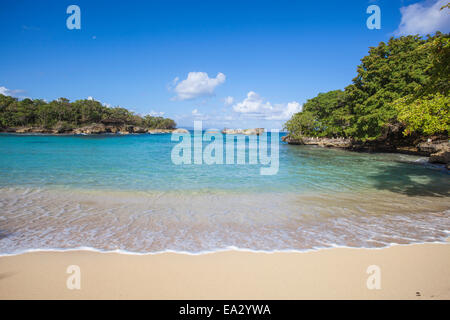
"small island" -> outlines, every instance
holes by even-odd
[[[222,134],[234,134],[253,135],[260,135],[264,133],[264,128],[243,129],[228,129],[226,128],[222,130]]]
[[[91,134],[114,133],[120,134],[143,133],[169,133],[175,130],[177,124],[172,119],[147,115],[141,116],[121,107],[108,107],[93,99],[85,99],[72,102],[65,98],[60,98],[51,102],[47,102],[41,99],[27,99],[20,100],[16,98],[0,94],[0,132],[21,133],[66,134]]]

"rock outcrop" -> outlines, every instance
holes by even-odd
[[[293,139],[288,136],[284,136],[281,140],[290,144],[313,145],[317,145],[323,147],[346,148],[351,148],[354,142],[350,139],[342,138],[329,138],[309,137],[305,137],[301,139]]]
[[[163,134],[170,133],[175,130],[169,129],[148,129],[148,131],[147,132],[151,134]]]
[[[51,129],[39,127],[19,127],[15,128],[5,128],[1,130],[0,131],[0,132],[19,133],[44,133],[46,134],[57,133],[55,129]]]
[[[418,143],[417,147],[419,151],[431,154],[439,152],[445,150],[450,151],[449,148],[449,141],[447,140],[432,140],[430,139],[429,141]]]
[[[253,135],[259,135],[263,133],[264,133],[264,128],[245,129],[228,129],[226,128],[222,130],[223,135],[224,134],[234,134]]]
[[[106,126],[106,132],[110,133],[115,134],[119,133],[120,129],[119,127],[113,126]]]
[[[176,129],[171,132],[173,133],[189,133],[189,131],[185,129],[179,128],[180,129]]]
[[[115,134],[142,134],[147,133],[152,134],[181,133],[189,133],[189,131],[185,129],[151,129],[143,127],[130,125],[95,123],[76,128],[73,128],[69,125],[65,123],[58,123],[53,128],[31,127],[1,128],[0,127],[0,132],[13,133],[19,133],[23,134],[27,133],[46,134],[82,134],[91,135],[108,133]]]
[[[430,163],[437,163],[446,164],[448,169],[450,162],[450,145],[449,141],[441,141],[439,142],[431,143],[427,143],[427,145],[422,145],[418,147],[421,148],[427,148],[427,150],[430,150],[431,154],[429,160]]]
[[[133,133],[147,133],[147,130],[144,128],[138,126],[134,126],[136,127],[133,127]]]
[[[93,124],[79,128],[75,128],[73,131],[74,134],[99,134],[107,132],[104,124]]]
[[[450,151],[441,150],[441,151],[435,153],[430,156],[429,161],[431,163],[435,163],[450,164]]]
[[[430,163],[436,163],[445,164],[448,170],[450,163],[450,144],[448,139],[442,139],[442,137],[438,137],[428,138],[427,141],[422,141],[415,144],[413,143],[409,145],[405,144],[398,144],[394,141],[383,141],[379,140],[366,142],[356,141],[346,138],[337,138],[311,137],[293,138],[288,135],[281,138],[282,140],[290,144],[299,145],[316,145],[322,147],[340,148],[355,151],[380,152],[392,152],[428,156]]]
[[[22,133],[30,133],[32,128],[30,127],[24,127],[20,128],[17,128],[13,131],[11,132]]]

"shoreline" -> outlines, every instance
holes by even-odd
[[[200,256],[221,253],[234,252],[238,252],[254,254],[298,254],[318,252],[329,250],[343,249],[358,250],[382,250],[395,247],[402,247],[422,245],[439,245],[446,244],[450,245],[450,236],[441,241],[420,242],[406,243],[392,243],[385,246],[377,247],[356,247],[336,245],[331,245],[328,247],[321,247],[301,249],[278,249],[268,250],[243,248],[232,246],[195,252],[169,249],[160,251],[140,252],[120,249],[110,250],[98,249],[98,248],[83,246],[71,248],[39,248],[27,249],[12,253],[0,253],[0,258],[12,257],[29,254],[38,253],[55,253],[62,254],[72,252],[88,252],[102,254],[114,254],[134,256],[151,256],[169,254],[173,254],[191,256]]]
[[[176,130],[185,130],[183,129],[178,128],[174,129],[149,129],[149,131],[141,132],[119,132],[121,131],[113,132],[87,133],[81,132],[79,133],[71,131],[72,132],[63,132],[59,133],[53,132],[27,132],[5,131],[0,131],[0,134],[5,135],[28,136],[88,136],[116,136],[139,135],[144,135],[167,134],[172,134]],[[182,132],[179,133],[185,133],[184,131]]]
[[[280,139],[287,144],[296,146],[301,145],[318,146],[316,147],[344,150],[353,152],[372,153],[390,153],[428,157],[428,163],[442,166],[450,171],[450,146],[448,138],[439,137],[434,140],[417,139],[413,142],[405,143],[402,140],[398,141],[369,141],[363,142],[349,138],[305,137],[298,139],[293,138],[288,134]]]
[[[110,136],[135,135],[147,135],[180,133],[184,133],[193,132],[195,129],[174,128],[176,129],[148,129],[148,131],[142,132],[128,132],[126,133],[118,131],[119,132],[111,132],[89,133],[63,132],[59,133],[51,132],[26,132],[8,131],[4,131],[0,130],[0,134],[6,135],[29,136],[99,136],[106,135]],[[219,133],[223,135],[232,135],[255,136],[260,135],[260,133],[224,132],[218,132],[205,130],[201,130],[203,134],[207,133],[215,134]],[[279,130],[279,134],[288,134],[288,132],[280,131]],[[242,129],[231,129],[237,131]],[[244,129],[247,130],[254,130],[252,129]],[[270,133],[270,131],[267,132]]]
[[[375,250],[360,248],[336,248],[306,252],[281,252],[269,253],[234,250],[195,255],[168,252],[144,255],[76,250],[63,252],[49,251],[32,252],[0,257],[0,299],[282,299],[450,299],[450,243],[430,243],[392,246]],[[69,290],[66,286],[68,275],[65,270],[71,265],[79,265],[81,273],[81,290]],[[367,268],[372,265],[379,265],[381,274],[381,289],[369,290],[366,285],[368,276]]]

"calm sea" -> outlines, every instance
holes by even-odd
[[[358,153],[308,146],[293,146],[279,142],[279,172],[274,175],[260,175],[260,168],[268,165],[254,164],[200,165],[192,164],[174,165],[170,154],[177,142],[171,142],[171,134],[149,135],[49,136],[0,134],[0,255],[36,249],[58,249],[91,248],[104,251],[117,250],[138,253],[151,253],[169,250],[196,253],[234,248],[269,251],[282,250],[306,250],[338,246],[361,247],[381,247],[393,244],[445,241],[450,229],[450,177],[446,170],[426,163],[426,158],[395,154],[378,154]],[[244,148],[247,155],[252,147],[247,144]]]

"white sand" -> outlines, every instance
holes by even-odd
[[[130,255],[114,253],[99,253],[87,251],[52,252],[36,252],[0,258],[0,299],[7,299],[181,299],[387,299],[450,299],[450,244],[420,244],[379,249],[357,249],[339,248],[301,253],[257,253],[234,251],[197,255],[169,253],[150,255]],[[81,270],[81,290],[69,290],[65,284],[70,275],[65,272],[69,265],[78,265]],[[381,290],[368,290],[366,283],[369,276],[366,272],[369,265],[378,265],[381,271]]]

